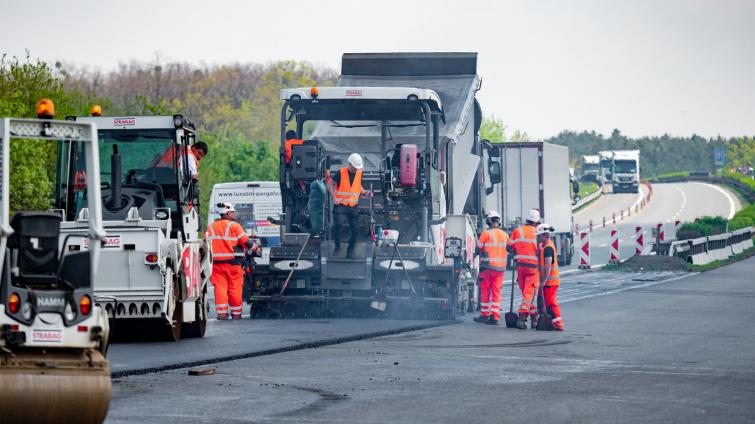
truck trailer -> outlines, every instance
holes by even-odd
[[[584,181],[589,181],[599,183],[603,182],[601,175],[600,160],[600,155],[583,155],[582,158],[582,164],[581,179]]]
[[[570,197],[569,176],[569,158],[568,147],[541,142],[520,142],[518,143],[498,143],[493,145],[496,149],[486,153],[489,164],[499,162],[502,169],[502,182],[498,184],[490,184],[486,190],[486,209],[500,211],[503,227],[509,231],[524,223],[527,213],[532,209],[539,209],[543,221],[551,225],[555,228],[554,240],[558,253],[559,265],[570,265],[573,255],[573,236],[572,229],[573,221]]]
[[[600,159],[600,176],[605,184],[613,184],[613,151],[599,151],[598,155]]]
[[[270,248],[270,275],[255,282],[252,297],[252,317],[262,316],[375,315],[438,318],[453,318],[477,306],[475,236],[482,223],[483,175],[481,157],[483,148],[478,132],[483,114],[474,96],[481,85],[476,73],[476,53],[408,53],[400,54],[344,54],[337,87],[307,87],[282,90],[280,166],[280,182],[283,210],[281,245]],[[323,181],[346,164],[346,158],[355,151],[363,155],[362,187],[375,193],[373,199],[359,199],[359,230],[353,259],[334,253],[330,197],[326,194]],[[285,132],[292,127],[299,138],[311,134],[302,144],[293,146],[290,164],[285,161]]]

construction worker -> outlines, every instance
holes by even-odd
[[[485,219],[489,229],[484,230],[477,241],[477,248],[480,254],[480,272],[478,278],[480,292],[481,312],[479,317],[474,318],[474,322],[498,325],[500,318],[501,291],[504,279],[504,272],[506,267],[508,236],[501,228],[501,216],[496,212],[491,210]]]
[[[540,255],[539,259],[541,272],[540,278],[544,283],[542,288],[546,311],[552,316],[552,325],[554,330],[564,331],[564,326],[559,305],[557,299],[557,291],[560,284],[556,247],[549,234],[555,231],[553,227],[544,223],[538,226],[536,231]],[[538,297],[538,308],[542,308],[541,299]]]
[[[525,225],[515,228],[510,237],[507,248],[508,252],[514,254],[518,284],[523,297],[518,312],[517,328],[526,329],[527,316],[531,317],[531,328],[535,328],[537,323],[537,306],[535,298],[539,282],[538,266],[536,226],[541,219],[539,210],[533,209],[528,212]]]
[[[187,158],[189,174],[193,180],[198,180],[198,163],[208,152],[208,146],[205,142],[199,141],[192,145],[188,152]],[[175,146],[171,146],[153,163],[153,167],[173,167],[174,154],[175,150]],[[183,163],[181,160],[178,164],[179,169],[183,166]],[[185,150],[183,146],[179,149],[183,152]]]
[[[240,224],[236,220],[236,211],[234,205],[227,203],[218,203],[217,207],[220,218],[208,226],[205,236],[206,240],[211,243],[213,259],[213,269],[211,277],[211,282],[215,290],[216,311],[218,320],[225,320],[229,318],[229,309],[231,319],[240,319],[242,314],[243,266],[245,254],[254,253],[259,248],[246,234]]]
[[[350,229],[350,237],[346,257],[354,260],[354,252],[358,231],[358,201],[360,196],[372,197],[372,192],[363,190],[361,182],[362,178],[363,161],[361,156],[357,153],[352,153],[348,158],[348,167],[343,167],[331,177],[328,187],[334,206],[333,213],[334,224],[333,229],[333,234],[335,245],[333,255],[339,255],[341,246],[341,236],[345,221]]]
[[[294,145],[299,145],[303,144],[304,140],[297,138],[296,132],[293,130],[289,130],[286,132],[285,151],[285,164],[290,164],[292,157],[292,149]]]

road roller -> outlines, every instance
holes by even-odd
[[[100,423],[105,420],[111,399],[110,365],[106,358],[109,334],[107,315],[96,305],[93,289],[101,246],[105,236],[102,226],[98,140],[96,124],[54,120],[54,104],[45,98],[37,104],[37,119],[0,118],[1,169],[0,188],[0,362],[0,423]],[[53,209],[42,211],[11,211],[10,186],[11,148],[43,141],[56,142],[59,153],[75,145],[84,149],[87,155],[86,171],[77,186],[62,189],[83,191],[86,205],[77,216],[66,216],[63,211]],[[75,238],[78,249],[69,248]],[[65,232],[66,228],[76,228],[80,231]]]

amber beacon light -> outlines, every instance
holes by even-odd
[[[52,100],[44,98],[38,101],[36,105],[36,114],[38,118],[43,119],[52,119],[55,114],[54,105]]]

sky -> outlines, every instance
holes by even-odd
[[[755,0],[533,0],[529,1],[423,0],[321,0],[317,1],[145,0],[118,1],[108,0],[0,0],[0,53],[23,56],[28,49],[32,57],[51,62],[60,61],[107,70],[115,68],[119,62],[164,60],[203,64],[238,62],[267,62],[290,59],[303,60],[340,70],[340,57],[343,52],[478,51],[478,72],[483,84],[478,96],[485,114],[502,119],[510,130],[522,130],[536,138],[546,138],[566,129],[574,131],[593,130],[608,135],[615,127],[628,136],[669,134],[674,135],[730,136],[755,135]]]

